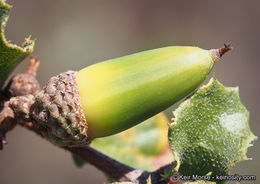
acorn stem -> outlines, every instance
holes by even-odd
[[[218,51],[221,58],[226,52],[227,52],[233,49],[230,44],[224,43],[224,47],[223,45],[221,48],[220,47]]]

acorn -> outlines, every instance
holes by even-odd
[[[210,72],[215,62],[226,52],[232,48],[228,44],[219,49],[205,50],[197,47],[183,46],[171,46],[142,52],[122,57],[101,62],[85,68],[77,72],[73,71],[62,73],[57,76],[51,78],[45,87],[36,95],[34,103],[30,109],[30,115],[35,122],[42,130],[44,136],[48,138],[53,142],[61,146],[83,146],[89,144],[93,138],[102,137],[112,135],[127,129],[147,119],[164,110],[196,89],[205,79]]]

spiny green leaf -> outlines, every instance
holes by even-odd
[[[163,164],[170,163],[173,159],[169,149],[167,137],[167,133],[168,125],[167,127],[168,120],[165,114],[161,113],[157,115],[134,127],[130,129],[115,135],[103,138],[94,139],[90,146],[111,157],[121,162],[136,168],[148,170],[152,170],[156,169]]]
[[[10,12],[11,6],[5,3],[5,0],[0,0],[0,88],[2,87],[5,81],[8,77],[9,75],[18,63],[20,62],[33,51],[34,41],[27,38],[23,44],[22,43],[22,47],[9,43],[5,38],[4,33],[4,28],[5,26]]]
[[[211,179],[216,175],[224,175],[228,173],[231,166],[240,161],[248,159],[246,155],[247,149],[256,138],[250,130],[249,125],[249,114],[247,110],[240,101],[238,92],[238,88],[233,88],[225,87],[215,79],[213,77],[208,84],[200,88],[193,96],[182,103],[174,113],[175,118],[169,129],[169,140],[174,156],[178,163],[176,168],[182,175],[191,175],[195,174],[203,176],[212,171]],[[221,183],[224,181],[217,181],[217,183]]]

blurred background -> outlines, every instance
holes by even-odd
[[[207,49],[220,47],[226,42],[232,43],[234,50],[224,56],[222,60],[216,64],[212,73],[226,86],[239,86],[242,102],[250,112],[251,117],[251,129],[255,135],[259,136],[260,127],[259,122],[260,87],[259,83],[260,77],[259,45],[260,41],[260,26],[259,22],[260,14],[260,1],[229,0],[207,1],[200,0],[188,1],[166,0],[162,1],[144,0],[140,1],[128,0],[97,0],[93,1],[87,0],[70,1],[66,0],[18,0],[7,0],[13,7],[6,29],[6,38],[14,43],[19,44],[23,42],[25,37],[30,35],[37,39],[33,55],[42,61],[37,76],[42,86],[52,76],[67,70],[79,70],[97,62],[145,50],[172,45],[186,45],[197,46]],[[80,169],[76,168],[69,153],[53,145],[31,132],[17,126],[15,129],[7,134],[8,144],[0,154],[0,184],[12,184],[16,183],[23,184],[60,184],[105,183],[106,176],[89,164]],[[237,164],[231,171],[231,173],[254,175],[260,176],[259,164],[260,144],[257,140],[253,147],[249,148],[248,157],[252,157],[254,161],[248,161]],[[14,73],[25,71],[28,64],[28,59],[17,67]],[[174,110],[174,106],[166,112]]]

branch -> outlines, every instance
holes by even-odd
[[[117,181],[128,181],[142,183],[147,183],[142,181],[145,178],[138,178],[144,174],[148,175],[148,173],[144,171],[134,169],[115,160],[99,152],[94,149],[87,146],[85,147],[79,148],[81,147],[71,148],[65,148],[83,159],[97,168],[107,174],[113,178]]]
[[[42,131],[32,119],[27,116],[33,101],[35,95],[39,92],[40,88],[39,84],[35,77],[40,62],[36,58],[32,57],[30,59],[30,64],[26,73],[15,75],[10,81],[7,86],[0,94],[0,149],[2,149],[2,145],[7,143],[5,136],[7,132],[11,130],[18,124],[34,132],[44,138],[41,133]],[[166,165],[157,170],[153,172],[149,172],[141,170],[135,169],[119,162],[103,154],[90,147],[86,146],[87,147],[60,147],[80,157],[97,168],[105,173],[117,181],[123,182],[124,181],[143,184],[147,183],[147,179],[151,176],[152,183],[167,183],[170,181],[162,180],[162,177],[173,168],[173,164]],[[10,103],[12,104],[12,109],[9,107]],[[15,112],[11,110],[15,108]]]
[[[149,177],[151,177],[152,183],[168,183],[168,181],[161,181],[163,175],[167,173],[168,171],[173,169],[174,165],[175,164],[169,164],[164,166],[153,172],[149,172],[141,170],[135,169],[119,162],[99,152],[94,149],[87,146],[86,147],[64,148],[70,151],[74,154],[80,157],[100,170],[107,174],[113,178],[117,181],[127,181],[135,183],[146,184]]]

